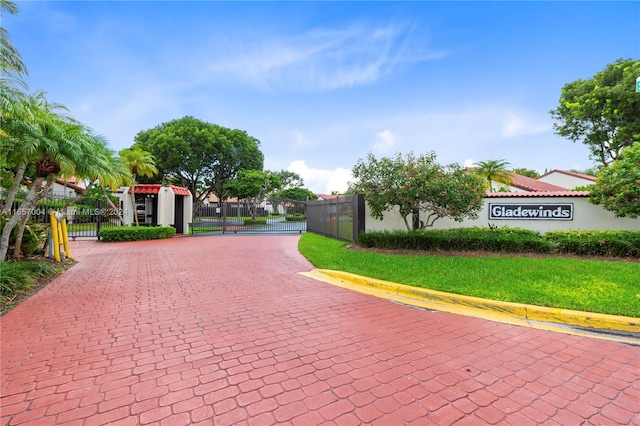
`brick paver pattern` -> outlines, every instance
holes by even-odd
[[[384,425],[512,424],[517,425],[640,424],[640,349],[624,344],[508,325],[446,313],[421,310],[332,286],[296,274],[313,268],[297,251],[298,236],[223,236],[174,238],[170,240],[124,243],[72,242],[71,253],[80,262],[2,318],[2,380],[1,425],[44,424],[125,425],[144,424],[179,425],[211,424]]]

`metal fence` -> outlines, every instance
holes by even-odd
[[[107,227],[120,226],[121,222],[117,211],[108,206],[104,201],[93,199],[82,199],[72,205],[69,205],[71,198],[55,194],[49,194],[39,201],[37,206],[29,211],[21,211],[20,208],[21,201],[15,201],[10,209],[5,209],[9,215],[19,214],[24,215],[29,215],[29,222],[49,226],[50,216],[51,211],[59,211],[66,215],[68,234],[69,238],[86,237],[98,238],[101,229]],[[17,198],[19,200],[24,199],[24,195],[19,194]]]
[[[307,230],[306,213],[306,202],[302,201],[286,199],[271,199],[267,202],[256,204],[245,202],[227,202],[220,206],[209,206],[198,208],[189,227],[189,235],[206,234],[269,233],[301,233]]]
[[[361,195],[349,195],[347,196],[338,196],[332,199],[311,201],[307,201],[307,230],[321,235],[357,244],[359,233],[365,230],[365,216],[364,197]]]

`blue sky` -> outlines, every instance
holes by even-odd
[[[640,3],[636,2],[238,2],[180,2],[158,1],[67,2],[17,1],[20,15],[4,17],[2,22],[29,68],[28,87],[48,92],[48,100],[68,106],[71,115],[104,136],[115,151],[131,146],[136,133],[187,115],[222,126],[241,129],[260,140],[267,170],[292,169],[303,177],[307,187],[319,194],[345,190],[353,165],[370,152],[378,156],[436,151],[439,162],[465,164],[497,158],[509,161],[511,166],[535,169],[585,169],[593,165],[586,147],[554,135],[549,110],[556,107],[563,84],[590,77],[618,58],[640,58]]]

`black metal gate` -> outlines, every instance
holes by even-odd
[[[257,204],[249,202],[227,202],[219,206],[207,206],[201,207],[196,210],[192,221],[189,225],[189,235],[208,234],[268,233],[278,234],[285,233],[304,233],[307,227],[306,206],[306,201],[274,198]]]
[[[74,239],[80,237],[98,238],[101,229],[107,227],[120,226],[121,222],[118,215],[119,211],[113,209],[101,200],[95,199],[83,199],[72,205],[67,205],[71,200],[67,197],[52,195],[48,195],[38,202],[37,207],[29,211],[29,222],[40,224],[46,227],[50,226],[50,211],[60,211],[66,215],[67,223],[68,237]],[[9,213],[11,215],[18,213],[20,206],[20,202],[16,201],[13,205]]]

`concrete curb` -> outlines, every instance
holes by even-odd
[[[424,289],[361,276],[339,271],[317,269],[300,274],[331,284],[405,304],[435,310],[488,319],[501,322],[563,332],[571,334],[584,335],[634,344],[640,344],[640,318],[593,313],[508,302],[503,302]]]

